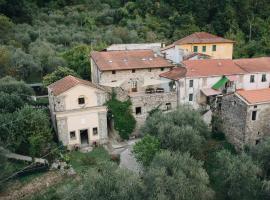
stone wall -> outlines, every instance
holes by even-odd
[[[64,111],[66,110],[65,101],[65,97],[63,96],[54,96],[54,107],[56,112]]]
[[[220,115],[222,120],[222,129],[226,136],[226,137],[230,143],[234,144],[237,149],[243,149],[244,145],[246,142],[245,130],[247,122],[246,123],[247,115],[247,105],[240,99],[234,94],[230,94],[232,95],[226,95],[222,98],[221,113]]]
[[[246,144],[251,145],[256,145],[256,143],[258,143],[265,137],[270,135],[270,105],[269,103],[267,104],[263,104],[255,105],[248,106],[247,113],[246,133]],[[253,121],[252,118],[252,111],[257,111],[257,115],[256,120]]]
[[[222,101],[221,113],[222,121],[222,128],[227,137],[228,141],[235,145],[236,148],[240,150],[246,145],[250,146],[255,145],[261,141],[265,137],[270,135],[270,103],[266,104],[251,105],[247,105],[247,103],[234,94],[223,96]],[[252,120],[252,112],[257,110],[257,115],[256,120]]]
[[[60,140],[63,144],[65,146],[69,144],[69,138],[68,131],[67,122],[67,118],[65,117],[63,118],[58,118],[57,121],[58,136],[59,142]]]
[[[105,112],[100,112],[98,113],[99,123],[99,135],[100,133],[99,143],[102,144],[106,143],[108,140],[108,136],[107,121],[107,113]]]
[[[164,68],[162,72],[160,67],[155,69],[151,69],[151,71],[148,70],[150,69],[136,69],[134,74],[133,72],[132,74],[132,70],[126,70],[116,71],[116,73],[112,75],[112,71],[103,71],[100,75],[100,83],[108,83],[114,81],[125,80],[125,81],[121,86],[125,91],[130,92],[131,92],[132,84],[135,80],[137,82],[137,86],[138,92],[144,91],[145,89],[145,87],[143,87],[144,82],[144,78],[152,78],[159,79],[159,75],[162,73],[170,70],[170,68]]]
[[[159,110],[160,109],[164,111],[167,111],[166,103],[171,103],[171,108],[172,110],[176,108],[177,106],[177,99],[176,92],[168,92],[166,93],[142,94],[142,95],[137,94],[132,96],[131,95],[132,107],[132,111],[137,121],[138,126],[142,125],[147,117],[149,112],[159,106]],[[141,107],[141,114],[136,115],[136,107]]]

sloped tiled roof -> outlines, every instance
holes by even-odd
[[[183,67],[178,67],[171,70],[172,71],[165,72],[159,75],[161,77],[167,78],[173,80],[178,80],[180,78],[185,77],[186,73],[187,73],[187,69]]]
[[[48,89],[49,87],[55,96],[56,96],[70,89],[75,86],[79,85],[80,84],[85,85],[98,89],[102,90],[104,89],[100,86],[96,85],[89,81],[84,80],[73,76],[69,75],[55,82],[48,86]]]
[[[101,71],[120,70],[135,69],[154,68],[169,67],[173,67],[174,65],[167,60],[162,57],[158,56],[151,50],[122,50],[118,51],[114,51],[96,52],[92,52],[91,55],[92,58],[98,67]]]
[[[250,73],[257,72],[270,72],[270,57],[261,57],[259,58],[252,58],[240,59],[236,59],[233,61],[243,69]]]
[[[229,75],[242,74],[247,73],[232,61],[234,60],[228,59],[208,59],[204,60],[187,60],[182,63],[183,67],[187,69],[185,75],[183,75],[184,70],[182,69],[175,68],[168,72],[161,74],[162,77],[172,78],[174,80],[178,79],[184,76],[186,77],[205,77],[216,76]]]
[[[270,88],[265,88],[267,89],[248,90],[238,90],[236,93],[239,95],[249,103],[252,104],[266,103],[270,103]]]
[[[217,36],[206,32],[196,32],[179,40],[173,43],[177,45],[189,44],[193,44],[210,43],[234,43],[234,41]]]

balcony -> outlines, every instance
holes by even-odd
[[[137,92],[129,92],[128,96],[129,95],[131,97],[148,96],[163,96],[169,94],[176,94],[176,91],[172,89],[167,89],[159,87],[155,88],[151,87],[152,88],[146,88],[148,89],[141,90]]]

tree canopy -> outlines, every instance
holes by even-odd
[[[109,0],[98,1],[94,0],[73,1],[61,0],[50,1],[36,0],[1,0],[0,5],[0,49],[5,48],[7,52],[3,59],[0,55],[0,64],[4,62],[11,68],[18,78],[31,82],[37,81],[47,74],[52,72],[58,66],[70,67],[82,77],[89,79],[90,70],[87,60],[90,50],[100,50],[113,43],[133,43],[162,41],[168,44],[192,33],[198,31],[204,31],[219,35],[236,41],[234,52],[234,58],[270,55],[270,36],[269,27],[270,23],[269,2],[265,0],[256,1],[252,0],[223,1],[217,0],[199,0],[195,1],[179,0],[168,1],[138,0],[127,1]],[[8,53],[15,54],[11,59],[7,59]],[[2,76],[10,75],[11,71],[7,70]]]
[[[77,77],[79,77],[79,75],[71,69],[70,69],[66,67],[58,67],[55,71],[50,74],[47,74],[43,79],[43,83],[46,87],[47,86],[69,75],[71,75]]]
[[[169,149],[173,151],[190,152],[193,156],[199,157],[201,153],[202,146],[210,136],[210,132],[207,126],[202,119],[199,113],[187,106],[183,106],[174,111],[164,114],[160,112],[156,112],[151,115],[146,121],[144,125],[140,131],[144,134],[149,134],[158,138],[161,144],[161,148],[165,149]]]
[[[187,153],[183,154],[179,152],[174,153],[169,151],[164,151],[155,156],[150,166],[144,176],[145,182],[147,189],[147,193],[150,198],[148,199],[186,200],[208,200],[213,199],[214,192],[212,190],[209,185],[209,178],[206,172],[203,168],[203,163],[194,159]]]

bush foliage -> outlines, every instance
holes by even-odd
[[[114,94],[112,94],[112,98],[105,104],[107,105],[110,112],[111,112],[115,127],[122,139],[128,139],[130,134],[132,133],[136,125],[136,121],[132,114],[131,107],[131,101],[129,100],[122,102],[116,99],[116,95]]]

